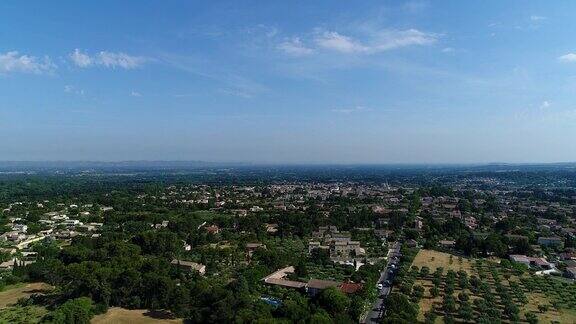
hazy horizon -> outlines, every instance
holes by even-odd
[[[11,1],[1,2],[0,87],[0,161],[196,161],[271,164],[433,164],[550,163],[576,162],[576,43],[573,39],[575,2],[482,1],[477,3],[458,1],[373,1],[354,2],[314,1],[267,2],[247,1],[167,1],[29,2]]]

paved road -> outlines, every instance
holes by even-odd
[[[371,310],[366,318],[365,323],[371,324],[378,323],[383,314],[384,309],[383,304],[384,300],[388,295],[390,293],[391,287],[385,285],[381,291],[380,290],[379,296],[373,305]],[[392,246],[388,252],[388,262],[386,268],[381,271],[380,278],[378,282],[384,284],[385,280],[391,279],[388,271],[393,263],[397,264],[394,258],[401,256],[400,250],[400,246],[401,246],[399,242],[394,242]]]

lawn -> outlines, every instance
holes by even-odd
[[[127,324],[131,323],[148,324],[156,323],[165,324],[182,323],[182,319],[174,319],[168,314],[161,312],[152,312],[145,310],[130,310],[122,308],[114,307],[111,308],[104,314],[96,316],[91,320],[91,324]]]

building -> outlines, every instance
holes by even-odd
[[[306,285],[306,291],[310,296],[314,296],[316,295],[323,290],[327,288],[334,287],[338,287],[342,284],[341,283],[334,281],[325,280],[311,279]]]
[[[438,243],[441,248],[447,249],[451,249],[455,248],[456,242],[453,240],[440,240]]]
[[[547,247],[555,247],[562,248],[564,244],[563,239],[559,237],[539,237],[537,241],[539,245]]]
[[[313,233],[313,236],[318,240],[311,241],[308,248],[310,254],[315,249],[324,249],[329,251],[330,257],[333,261],[353,261],[356,257],[366,255],[365,249],[360,246],[360,241],[351,241],[351,234],[348,232],[341,232],[334,226],[321,226],[318,231]]]
[[[247,243],[246,246],[247,253],[249,258],[251,258],[254,252],[255,251],[259,249],[266,249],[266,245],[265,245],[261,243]]]
[[[190,271],[190,272],[195,271],[199,272],[202,275],[204,275],[206,271],[206,267],[205,265],[189,261],[175,259],[171,261],[171,264],[174,265],[178,266],[180,269]]]
[[[357,292],[363,288],[363,285],[359,283],[349,282],[345,282],[345,283],[327,280],[311,279],[307,282],[304,282],[285,279],[296,271],[293,266],[289,266],[284,268],[283,268],[276,271],[262,279],[266,284],[273,285],[300,290],[307,292],[310,296],[314,296],[326,288],[335,287],[347,294],[352,294]]]
[[[563,273],[564,277],[572,279],[576,279],[576,267],[567,267]]]
[[[211,234],[218,234],[220,232],[220,228],[216,225],[213,225],[206,227],[206,231]]]
[[[529,267],[536,267],[538,268],[547,270],[548,269],[552,269],[553,267],[554,266],[545,259],[540,257],[541,258],[530,257],[523,255],[510,255],[510,260],[515,262],[524,264]]]

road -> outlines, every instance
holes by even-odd
[[[392,283],[392,277],[389,273],[389,270],[392,264],[398,264],[398,260],[397,257],[401,256],[400,249],[401,244],[398,242],[394,242],[388,252],[387,259],[388,260],[386,268],[381,271],[380,278],[378,282],[384,285],[384,286],[380,292],[379,296],[372,306],[372,308],[364,322],[370,324],[378,323],[383,314],[384,310],[383,304],[385,299],[390,292],[391,288],[389,285],[385,285],[385,281],[390,280]]]

